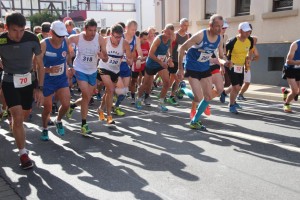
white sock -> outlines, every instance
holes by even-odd
[[[19,149],[19,152],[20,156],[24,154],[27,154],[27,152],[26,148],[22,148],[24,149]]]
[[[164,104],[164,98],[160,98],[160,104]]]

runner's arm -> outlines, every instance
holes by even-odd
[[[294,56],[296,51],[298,47],[298,46],[296,42],[293,42],[290,47],[290,49],[287,56],[286,63],[289,65],[300,65],[300,60],[294,60]]]
[[[106,41],[100,34],[99,36],[99,40],[100,50],[101,50],[99,55],[100,59],[104,62],[107,62],[108,60],[108,56],[106,48]]]
[[[133,61],[132,56],[132,54],[130,50],[130,46],[128,42],[125,40],[123,42],[123,48],[126,55],[126,61],[128,65],[132,65]]]

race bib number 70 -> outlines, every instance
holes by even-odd
[[[13,81],[15,89],[16,88],[22,88],[32,84],[31,72],[30,74],[30,72],[26,74],[15,74],[13,77]]]

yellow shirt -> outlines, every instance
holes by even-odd
[[[245,64],[245,60],[248,53],[250,49],[251,45],[251,43],[249,39],[248,38],[243,42],[238,39],[237,40],[234,45],[234,47],[231,54],[231,61],[236,65],[244,66],[243,65]]]

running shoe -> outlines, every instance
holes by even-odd
[[[92,133],[93,132],[89,129],[88,124],[84,124],[81,128],[81,133],[83,136],[87,136],[87,135]]]
[[[102,97],[101,98],[101,93],[99,93],[95,96],[97,97],[97,101],[101,101]]]
[[[110,125],[114,125],[115,123],[115,122],[112,117],[113,116],[107,116],[107,124]]]
[[[299,94],[298,94],[294,97],[294,101],[298,101],[298,98]]]
[[[64,136],[65,132],[62,122],[56,122],[55,120],[56,129],[56,133],[61,136]]]
[[[183,99],[185,93],[184,92],[182,88],[179,88],[176,93],[176,97],[179,99]]]
[[[48,141],[49,140],[48,131],[49,130],[43,130],[40,137],[40,140],[44,141]]]
[[[191,121],[194,117],[196,113],[196,109],[191,109],[190,116]]]
[[[20,156],[21,168],[24,170],[32,168],[34,165],[32,161],[29,157],[27,153],[24,154]]]
[[[159,104],[158,107],[161,112],[167,112],[168,110],[168,108],[163,104]]]
[[[221,103],[225,103],[226,95],[223,94],[223,91],[220,96],[220,101]]]
[[[8,117],[8,113],[9,114],[7,110],[3,110],[3,116],[2,114],[3,119],[4,117]]]
[[[203,124],[202,126],[202,123],[199,121],[195,122],[190,122],[189,127],[192,129],[202,130],[206,130],[206,128]]]
[[[210,105],[208,105],[204,111],[204,113],[206,116],[210,116],[211,114]]]
[[[52,114],[56,114],[54,113],[58,112],[58,110],[57,103],[53,103],[52,106]]]
[[[166,99],[166,102],[171,105],[174,106],[175,106],[179,105],[175,98],[176,97],[168,97],[170,98]]]
[[[73,115],[74,108],[69,107],[69,108],[66,114],[67,119],[73,118],[72,117],[72,113]]]
[[[286,87],[281,87],[281,91],[283,96],[283,101],[286,101],[287,96],[289,92]]]
[[[239,100],[241,100],[246,101],[247,99],[241,94],[239,94],[237,98]]]
[[[284,112],[291,113],[292,112],[290,104],[284,104],[283,108]]]
[[[99,116],[99,120],[102,121],[106,120],[106,118],[104,114],[104,111],[98,111]]]
[[[151,106],[150,99],[149,97],[144,99],[144,104],[147,106]]]
[[[231,113],[238,114],[238,112],[236,108],[236,107],[235,103],[234,105],[230,105],[229,108],[229,110]]]
[[[54,126],[56,124],[50,119],[47,124],[49,126]]]
[[[114,109],[114,113],[118,116],[123,116],[126,114],[122,111],[121,111],[120,107],[115,107]]]
[[[234,104],[237,109],[242,109],[242,108],[239,104],[235,102]]]
[[[135,98],[131,98],[131,105],[135,105]]]
[[[142,109],[142,104],[141,100],[138,99],[137,101],[136,99],[135,106],[138,110]]]

